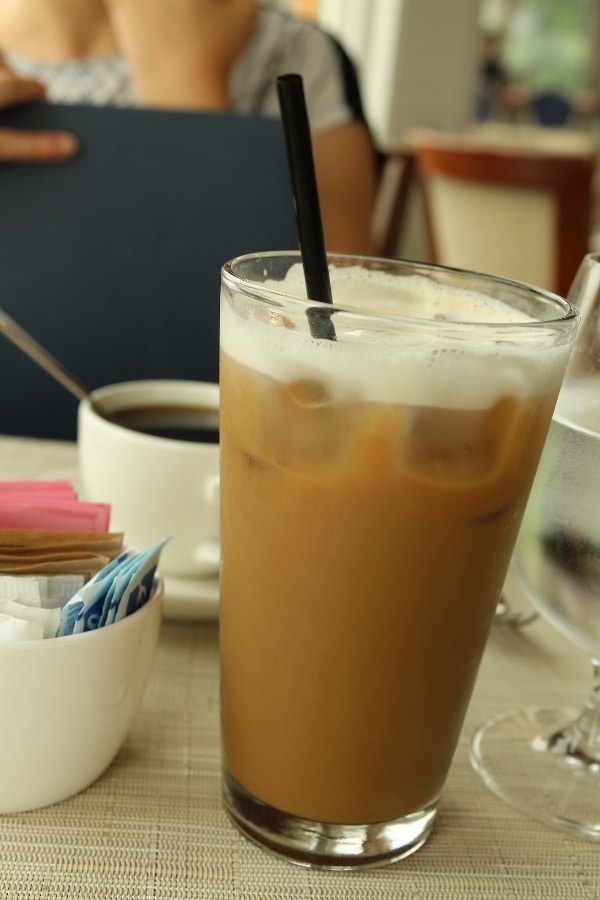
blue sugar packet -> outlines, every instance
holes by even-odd
[[[155,572],[158,562],[160,552],[166,541],[161,541],[154,545],[146,551],[132,558],[120,568],[114,579],[105,604],[103,624],[109,624],[122,618],[142,606],[150,596],[152,592]]]
[[[78,618],[82,617],[86,626],[77,630],[91,630],[99,625],[103,607],[105,594],[112,582],[114,571],[130,557],[130,551],[123,551],[79,590],[62,608],[61,617],[56,636],[62,636],[74,633]]]
[[[61,614],[61,619],[56,637],[79,633],[102,627],[120,619],[141,607],[152,594],[156,569],[162,548],[170,539],[163,539],[145,551],[136,554],[126,550],[99,572],[64,605]]]
[[[83,607],[83,600],[73,598],[62,608],[59,626],[55,636],[58,637],[72,634],[78,614]]]

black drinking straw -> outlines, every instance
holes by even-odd
[[[277,90],[284,132],[300,248],[308,299],[332,304],[332,296],[315,173],[310,130],[301,75],[295,74],[286,74],[277,77]],[[312,337],[332,340],[336,339],[335,329],[330,317],[332,312],[315,307],[306,310]]]

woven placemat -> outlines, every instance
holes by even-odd
[[[38,811],[0,817],[0,898],[126,898],[130,900],[165,900],[169,898],[277,898],[309,900],[338,898],[462,900],[466,898],[561,898],[595,900],[600,897],[600,844],[530,821],[490,794],[469,766],[468,747],[473,728],[480,720],[521,703],[576,701],[586,693],[588,673],[585,660],[540,620],[520,631],[494,629],[432,838],[417,854],[388,868],[358,873],[335,873],[301,869],[269,855],[238,834],[221,808],[218,697],[218,631],[215,623],[164,623],[153,674],[143,704],[127,740],[111,767],[94,785],[70,800]]]

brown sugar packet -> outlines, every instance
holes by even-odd
[[[58,573],[71,574],[80,574],[89,577],[99,571],[120,553],[123,547],[123,533],[89,532],[69,532],[34,530],[0,529],[0,573],[16,575],[33,573],[44,574]]]
[[[60,558],[62,559],[29,562],[19,561],[7,563],[0,561],[0,574],[9,575],[72,575],[76,574],[83,575],[87,580],[107,565],[109,561],[107,557],[80,554],[72,558]]]
[[[116,556],[122,547],[124,533],[39,530],[17,529],[0,529],[0,549],[7,547],[34,547],[63,548],[80,547],[101,549],[118,547]]]

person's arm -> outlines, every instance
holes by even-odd
[[[76,138],[70,134],[58,131],[46,131],[32,132],[1,127],[0,117],[0,162],[56,162],[68,159],[76,153],[78,146]],[[45,88],[41,83],[33,79],[20,77],[0,61],[0,110],[11,106],[42,99],[45,95]]]
[[[313,151],[327,251],[366,254],[373,252],[371,229],[376,184],[375,157],[371,139],[366,124],[356,120],[318,133],[313,138]]]
[[[172,0],[167,4],[162,0],[104,0],[121,51],[128,60],[138,100],[144,106],[206,110],[225,110],[231,107],[228,84],[231,70],[249,40],[258,12],[257,0]],[[371,220],[375,187],[375,164],[372,143],[365,123],[357,120],[317,131],[313,141],[315,162],[327,247],[333,251],[370,253],[371,248]],[[320,74],[308,56],[305,62],[318,82]]]
[[[130,67],[138,100],[142,106],[212,110],[230,108],[228,84],[230,70],[251,34],[257,12],[257,0],[172,0],[168,4],[162,0],[104,0],[118,44]]]

